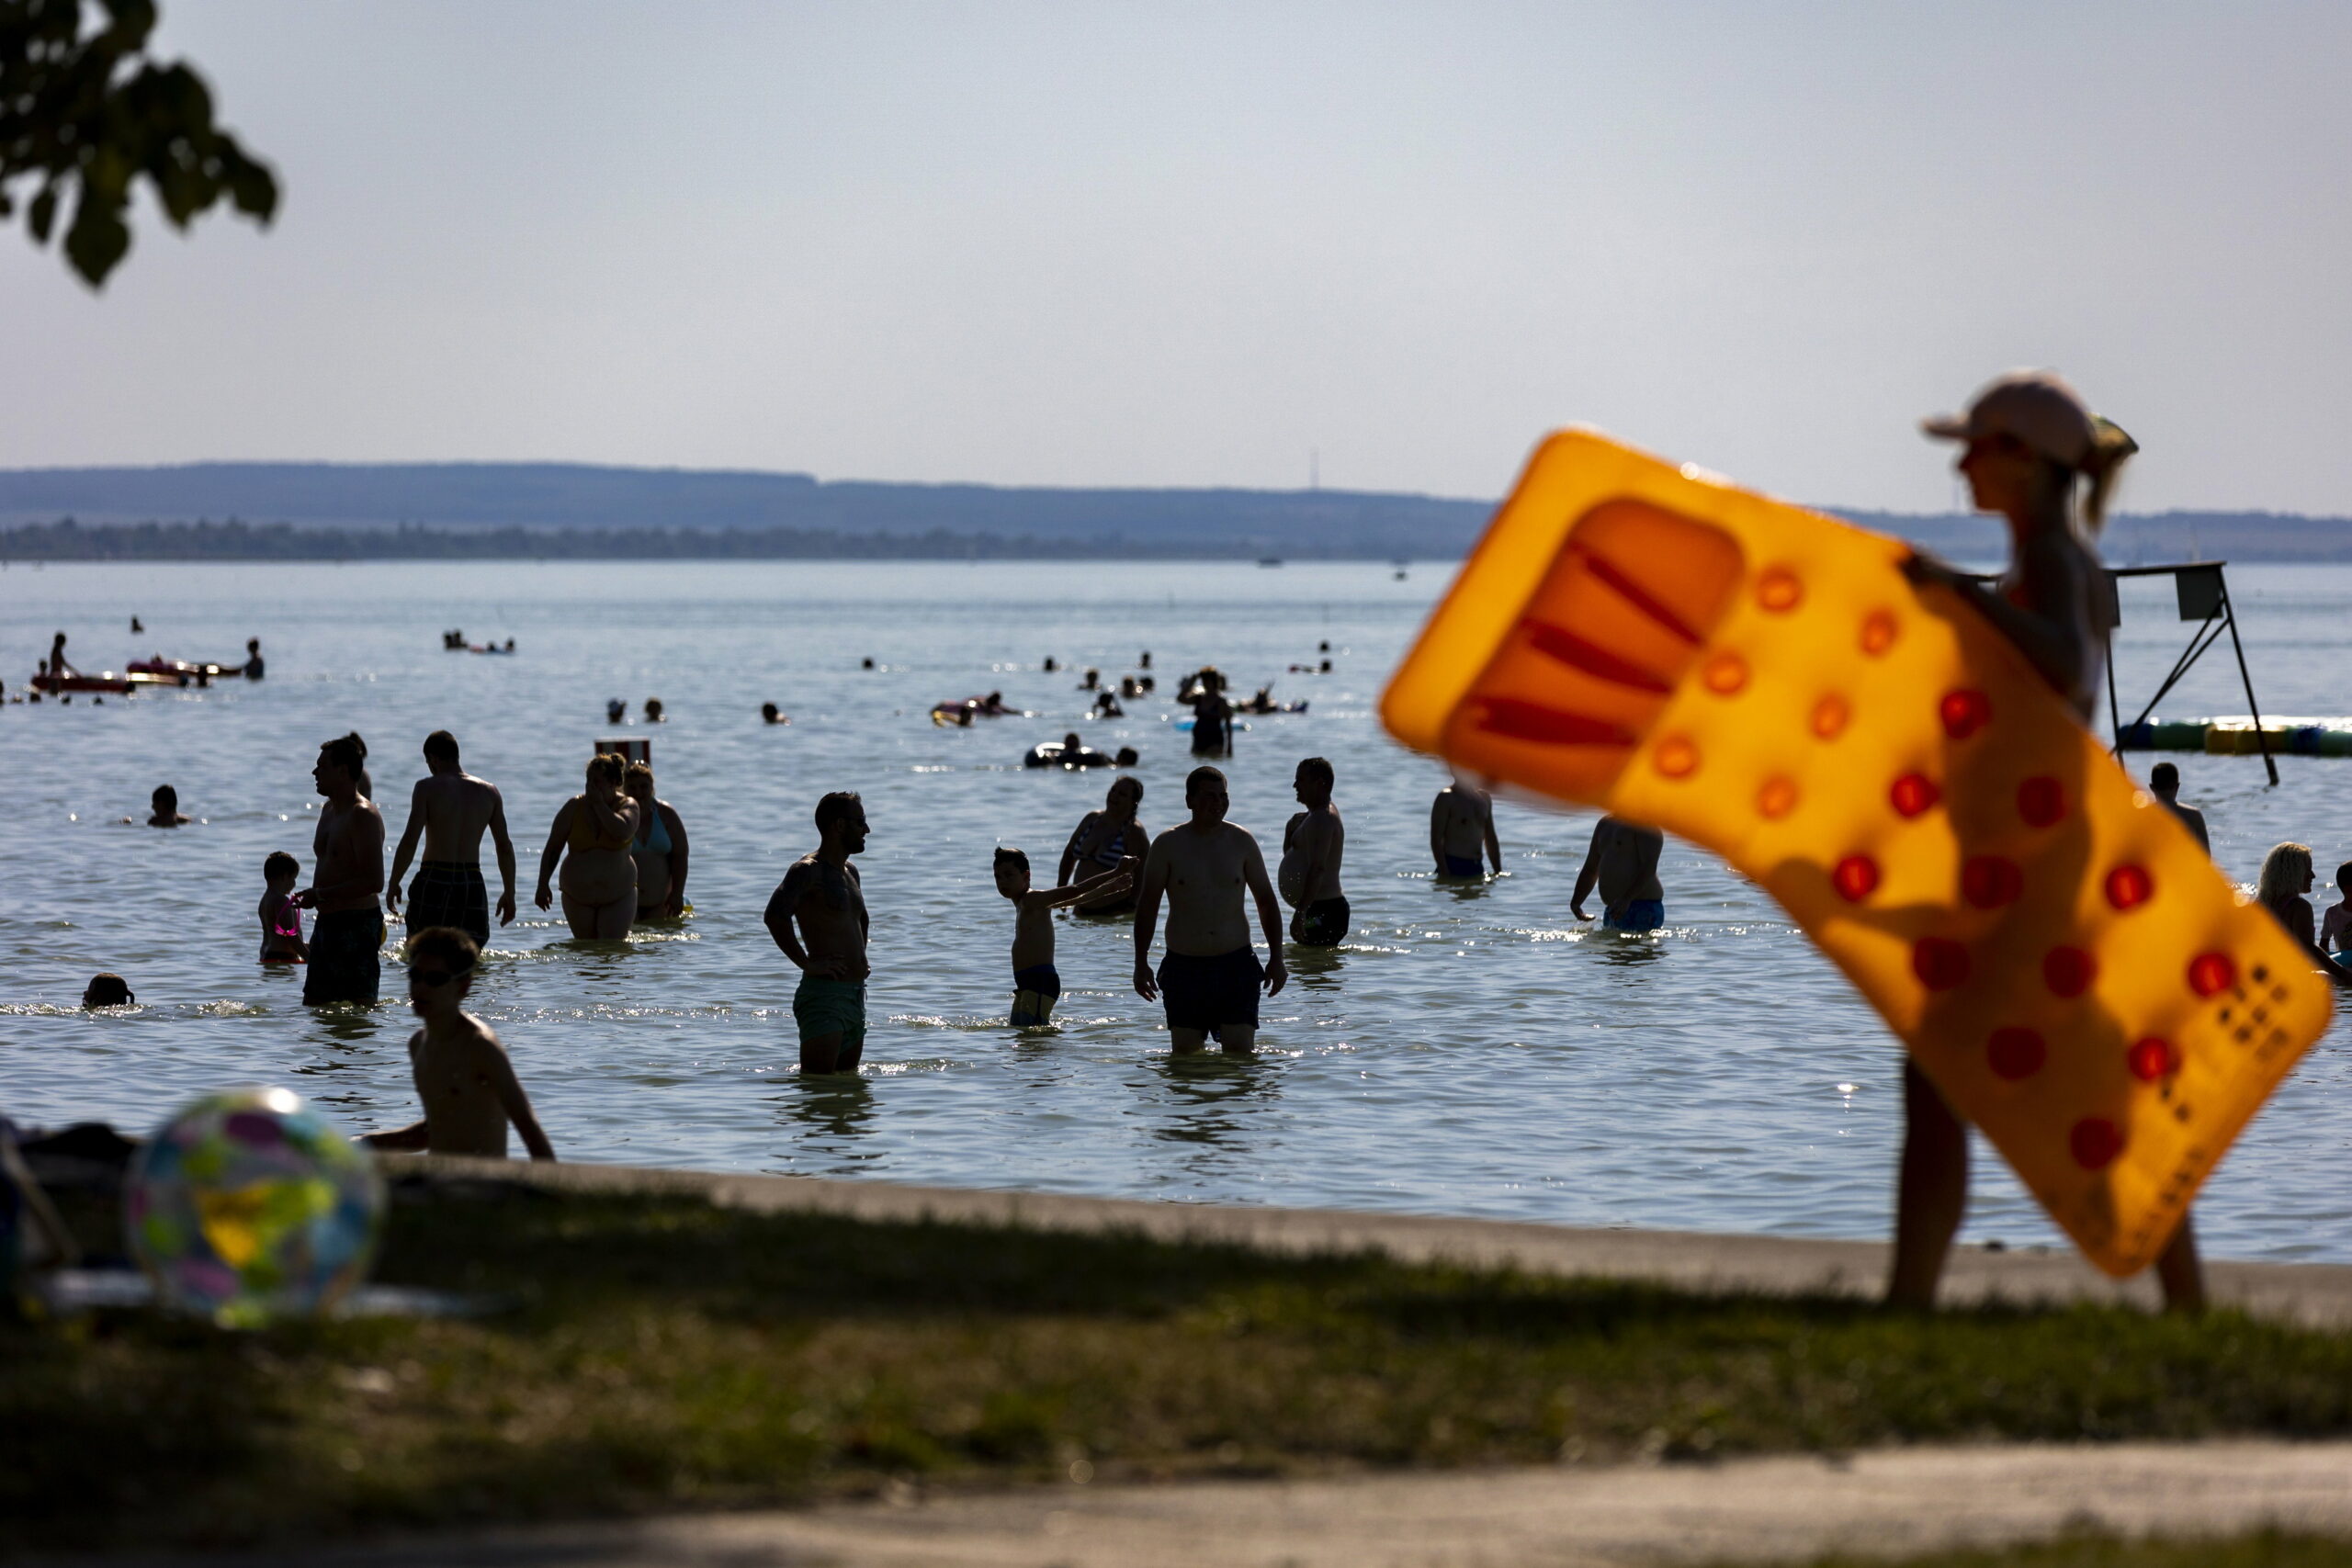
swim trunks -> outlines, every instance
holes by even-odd
[[[1665,913],[1662,900],[1651,899],[1631,900],[1621,908],[1605,912],[1601,929],[1630,932],[1645,932],[1659,929],[1665,922]]]
[[[838,1032],[842,1051],[854,1052],[861,1046],[865,1033],[864,982],[841,981],[804,975],[796,990],[792,1008],[802,1041]]]
[[[1293,939],[1302,945],[1326,947],[1338,946],[1350,929],[1350,906],[1343,896],[1308,903],[1295,912],[1291,928]]]
[[[385,931],[381,911],[372,905],[365,908],[321,913],[316,917],[310,943],[310,960],[301,1000],[309,1007],[350,1002],[372,1004],[378,1000],[380,977],[380,951]]]
[[[479,947],[486,948],[489,937],[490,911],[485,885],[478,863],[427,861],[421,863],[409,888],[408,927],[413,933],[433,927],[450,927],[468,932]]]
[[[1259,990],[1264,973],[1251,947],[1246,946],[1216,957],[1167,953],[1159,968],[1158,976],[1169,1027],[1218,1033],[1224,1026],[1257,1027]]]
[[[1060,995],[1061,987],[1057,969],[1052,964],[1045,964],[1016,970],[1013,976],[1015,993],[1008,1023],[1014,1027],[1035,1027],[1048,1023],[1052,1007]]]
[[[1483,871],[1483,863],[1476,857],[1463,857],[1448,854],[1444,857],[1445,868],[1444,874],[1450,877],[1473,878],[1480,876]]]

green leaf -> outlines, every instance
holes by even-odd
[[[130,231],[118,209],[108,208],[85,187],[76,207],[74,221],[64,239],[64,253],[74,270],[94,288],[102,286],[108,274],[129,251],[130,241]]]
[[[39,243],[46,243],[49,239],[56,214],[58,189],[54,181],[47,185],[34,197],[28,209],[28,224],[33,238]]]

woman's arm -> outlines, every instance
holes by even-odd
[[[2046,569],[2063,574],[2065,595],[2084,607],[2083,625],[2064,622],[2018,607],[2003,595],[1935,558],[1917,552],[1903,564],[1904,576],[1915,585],[1943,586],[1970,604],[2029,660],[2053,688],[2070,699],[2086,682],[2091,657],[2087,589],[2075,562],[2052,563]]]
[[[574,797],[560,807],[554,819],[542,854],[535,899],[537,908],[545,911],[552,906],[551,883],[558,860],[570,832],[571,818],[580,797]]]
[[[690,855],[688,837],[679,814],[665,802],[656,802],[656,807],[673,842],[670,859],[671,889],[667,904],[668,913],[673,917],[683,912],[684,899],[684,889],[689,868]]]

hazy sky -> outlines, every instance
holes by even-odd
[[[1315,448],[1325,485],[1495,495],[1544,428],[1580,421],[1777,492],[1850,506],[1941,510],[1954,498],[1945,459],[1912,425],[2012,365],[2058,366],[2143,443],[2123,504],[2352,512],[2351,6],[2225,3],[1541,6],[842,6],[165,0],[160,51],[198,63],[229,125],[278,170],[285,203],[268,232],[216,214],[183,241],[149,215],[129,262],[96,297],[15,228],[0,232],[0,466],[253,458],[542,459],[810,470],[825,477],[1069,484],[1304,485]]]

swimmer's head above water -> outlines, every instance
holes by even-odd
[[[85,1010],[135,1005],[135,996],[122,977],[110,972],[97,974],[88,984],[81,1003]]]
[[[1031,889],[1032,871],[1026,853],[1018,848],[1000,847],[994,852],[993,871],[995,884],[1000,894],[1009,898],[1018,899]]]
[[[415,934],[406,944],[402,953],[408,965],[408,987],[412,1011],[421,1018],[430,1019],[455,1013],[469,992],[481,951],[469,933],[448,927],[430,927]]]

